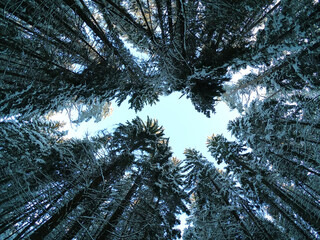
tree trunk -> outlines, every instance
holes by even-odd
[[[253,213],[251,208],[249,206],[247,202],[243,199],[240,201],[242,202],[241,204],[243,208],[248,214],[254,224],[259,228],[261,232],[263,232],[265,239],[273,240],[274,239],[267,230],[264,225],[258,217]]]
[[[63,239],[65,240],[69,240],[73,239],[76,235],[81,229],[81,228],[86,227],[90,224],[91,219],[86,217],[91,216],[92,216],[99,207],[104,200],[105,202],[105,199],[104,198],[100,196],[101,197],[95,195],[94,198],[95,199],[93,203],[89,204],[86,206],[86,210],[75,220],[69,228],[68,232],[66,234]],[[104,191],[103,194],[108,195],[109,193]]]
[[[103,228],[99,234],[96,239],[98,240],[102,240],[111,239],[110,236],[113,232],[121,217],[125,210],[129,205],[132,197],[135,192],[140,185],[142,178],[141,176],[138,176],[133,184],[127,193],[109,219],[107,223]]]
[[[31,234],[30,239],[42,239],[52,231],[65,217],[81,203],[85,196],[85,193],[87,189],[94,189],[105,179],[114,171],[117,165],[117,161],[115,161],[112,163],[104,170],[103,175],[104,176],[100,175],[92,181],[88,188],[83,189],[81,190],[76,194],[75,194],[73,198],[63,206],[48,220],[41,225],[36,231]]]
[[[231,210],[231,213],[236,220],[237,221],[238,221],[241,226],[242,230],[249,239],[253,239],[253,237],[252,235],[243,222],[238,214],[235,210]],[[214,180],[210,178],[211,183],[213,184],[219,194],[221,192],[221,188],[218,185]],[[231,206],[228,199],[226,195],[221,194],[222,198],[226,205],[227,206]]]
[[[320,220],[319,216],[314,215],[314,213],[307,208],[305,206],[298,203],[293,199],[291,198],[285,193],[276,185],[264,179],[263,178],[262,183],[265,185],[275,194],[283,201],[287,204],[305,221],[312,227],[313,227],[315,231],[319,234],[320,234]]]
[[[169,29],[170,43],[172,44],[174,36],[173,27],[173,22],[172,9],[172,5],[171,0],[166,0],[166,4],[168,15],[168,25]]]
[[[261,182],[267,187],[277,196],[284,202],[287,204],[302,218],[312,227],[314,228],[314,230],[320,234],[320,219],[318,216],[314,215],[312,211],[305,206],[303,205],[297,204],[296,200],[295,200],[291,198],[286,194],[275,184],[269,180],[267,178],[266,173],[259,172],[262,177],[262,178]],[[235,160],[237,165],[241,166],[252,174],[254,175],[258,175],[259,174],[240,160],[238,159],[236,160]]]
[[[298,225],[297,224],[295,221],[293,216],[291,216],[283,209],[276,203],[274,201],[268,194],[264,194],[263,196],[263,200],[272,207],[276,209],[276,211],[280,213],[282,217],[284,217],[288,223],[296,229],[303,237],[303,239],[310,240],[314,239],[311,236],[310,238],[310,234],[308,233]]]

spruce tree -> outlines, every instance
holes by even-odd
[[[132,109],[141,110],[145,104],[153,104],[158,100],[158,96],[178,91],[190,98],[197,110],[209,116],[214,109],[215,102],[223,91],[222,84],[230,79],[227,69],[250,52],[252,43],[253,29],[260,24],[272,6],[272,1],[247,1],[243,2],[217,1],[212,2],[202,1],[101,1],[97,0],[87,1],[60,0],[56,1],[31,1],[0,3],[0,7],[3,13],[1,20],[1,90],[1,115],[21,115],[25,117],[60,109],[70,102],[82,102],[89,103],[116,100],[120,105],[128,96]],[[126,46],[130,42],[137,51],[145,51],[146,55],[145,59],[137,59]]]
[[[186,155],[186,165],[185,170],[187,174],[187,187],[191,195],[192,201],[191,206],[192,214],[189,220],[189,227],[184,234],[184,239],[209,239],[213,238],[218,239],[282,239],[279,229],[274,225],[266,220],[255,206],[254,200],[243,188],[235,186],[236,184],[232,177],[222,170],[218,170],[198,152],[194,150],[187,149],[185,153]]]
[[[13,239],[26,238],[34,239],[45,238],[71,239],[77,237],[102,239],[109,238],[116,239],[128,235],[135,239],[154,239],[154,235],[159,239],[175,239],[180,236],[180,232],[174,228],[179,222],[177,215],[188,210],[185,205],[187,197],[182,188],[182,177],[180,167],[172,161],[172,153],[168,144],[168,139],[164,137],[163,130],[154,120],[148,119],[145,124],[141,119],[137,118],[130,122],[120,125],[113,134],[103,133],[93,139],[75,140],[64,140],[54,136],[50,138],[40,131],[46,129],[38,127],[35,123],[24,123],[20,125],[11,123],[2,123],[5,127],[1,133],[8,139],[7,148],[1,148],[1,156],[8,155],[7,161],[2,162],[3,173],[1,187],[8,197],[1,200],[2,215],[0,233],[3,238],[9,237]],[[154,223],[151,227],[149,222],[143,221],[135,223],[126,222],[129,215],[148,219]],[[19,147],[24,149],[25,153],[19,152]],[[22,128],[18,130],[13,127]]]
[[[259,156],[255,156],[254,151],[246,153],[244,147],[234,142],[228,142],[223,136],[219,135],[211,138],[207,144],[212,154],[219,162],[223,161],[228,164],[229,171],[233,171],[234,174],[239,181],[256,200],[258,205],[267,204],[276,212],[280,212],[285,221],[289,231],[294,235],[291,236],[298,239],[302,237],[309,239],[314,238],[319,230],[318,227],[318,222],[320,211],[319,205],[315,200],[314,196],[305,193],[305,191],[299,184],[295,184],[290,178],[283,177],[273,168],[273,164],[263,163],[259,161]]]
[[[185,239],[318,239],[320,232],[319,179],[319,58],[319,2],[310,0],[217,1],[161,0],[44,0],[20,1],[0,1],[0,204],[0,239],[178,239],[182,234],[175,228],[179,223],[178,215],[188,211],[186,202],[190,208],[189,226],[183,235]],[[229,123],[229,129],[236,138],[237,142],[231,142],[218,135],[208,140],[209,151],[218,163],[226,162],[226,171],[218,170],[195,150],[186,150],[186,160],[181,162],[173,157],[168,141],[157,121],[149,119],[145,122],[138,118],[117,127],[113,133],[101,132],[96,137],[79,140],[66,138],[58,131],[59,123],[49,123],[43,120],[44,115],[75,106],[79,111],[77,123],[92,118],[101,119],[114,99],[118,105],[127,99],[132,109],[140,110],[147,104],[156,104],[160,95],[167,95],[175,91],[190,98],[196,110],[210,116],[220,95],[226,91],[224,99],[239,110],[241,117]],[[224,86],[231,78],[231,73],[249,66],[256,69],[235,84]]]

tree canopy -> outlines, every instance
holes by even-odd
[[[214,109],[215,102],[223,91],[222,83],[231,79],[227,69],[249,53],[253,42],[253,29],[258,26],[271,9],[272,1],[163,1],[159,0],[135,1],[75,1],[69,0],[47,1],[10,1],[0,3],[2,13],[1,24],[1,70],[2,75],[1,104],[1,113],[7,115],[18,115],[29,116],[33,114],[40,114],[63,107],[69,101],[83,101],[89,103],[96,100],[110,101],[115,98],[119,104],[128,97],[132,108],[140,111],[145,104],[153,104],[158,100],[158,96],[178,91],[190,98],[197,110],[209,116]],[[140,59],[127,48],[128,44],[134,44],[130,47],[146,55],[145,59]]]
[[[0,239],[208,239],[320,239],[320,119],[319,109],[320,83],[319,79],[320,59],[320,3],[313,0],[194,0],[0,0]],[[47,116],[61,110],[75,108],[78,112],[77,124],[94,117],[97,122],[110,113],[111,100],[119,104],[127,100],[134,110],[139,111],[146,105],[155,104],[161,95],[167,95],[176,91],[190,99],[196,110],[209,117],[214,112],[217,101],[223,100],[232,108],[236,108],[241,116],[229,122],[228,129],[235,138],[232,142],[221,135],[212,135],[206,143],[213,162],[194,149],[185,149],[185,159],[175,158],[163,129],[154,118],[143,120],[138,117],[117,126],[113,132],[101,131],[95,137],[80,139],[68,139],[60,129],[61,123],[48,121]],[[236,82],[231,81],[232,75],[242,69],[252,70]],[[187,214],[187,227],[182,233],[178,228],[181,214]],[[220,163],[227,165],[224,169],[217,169]]]

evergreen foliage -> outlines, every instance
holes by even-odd
[[[261,161],[260,157],[255,155],[255,151],[245,153],[245,148],[237,143],[227,141],[223,136],[219,135],[211,138],[208,143],[209,150],[212,154],[219,162],[223,161],[228,164],[228,170],[232,172],[246,192],[256,203],[258,207],[265,206],[271,209],[269,214],[273,217],[274,221],[279,221],[278,226],[284,224],[290,225],[287,235],[293,238],[302,239],[300,238],[312,239],[314,233],[318,231],[319,219],[319,203],[315,201],[317,195],[317,191],[311,191],[306,195],[305,189],[307,189],[308,181],[295,182],[293,178],[287,177],[275,168],[271,161],[268,163]],[[271,159],[273,155],[266,155]],[[310,225],[306,229],[306,223]],[[310,179],[315,178],[310,175]],[[286,225],[282,228],[286,230]],[[309,230],[312,226],[313,230]]]
[[[116,129],[114,134],[101,134],[93,140],[62,140],[35,132],[35,128],[46,130],[35,123],[31,124],[25,123],[18,127],[12,123],[5,123],[1,133],[6,136],[8,142],[1,152],[2,156],[8,156],[2,164],[1,188],[2,192],[1,205],[1,238],[60,239],[84,238],[105,239],[174,239],[180,235],[180,231],[173,227],[180,222],[177,218],[178,214],[187,211],[184,201],[187,201],[187,195],[181,188],[182,182],[181,167],[172,161],[172,154],[168,145],[168,139],[164,137],[162,128],[158,126],[157,122],[149,119],[145,124],[141,119],[137,118],[131,122],[121,125]],[[18,151],[19,147],[24,147],[25,152]]]
[[[295,239],[320,239],[320,114],[319,110],[320,28],[320,3],[313,0],[246,0],[242,1],[209,0],[0,0],[0,239],[7,239],[204,239]],[[147,104],[155,104],[161,95],[167,95],[176,91],[188,97],[197,110],[209,117],[220,97],[232,108],[237,108],[241,116],[229,123],[228,128],[237,140],[231,142],[221,135],[214,135],[208,139],[208,150],[216,162],[226,164],[225,169],[218,169],[195,149],[186,149],[184,161],[174,158],[163,130],[157,121],[148,118],[145,122],[138,117],[119,126],[111,133],[102,130],[95,137],[82,139],[68,139],[59,131],[60,123],[46,121],[46,116],[64,109],[78,111],[77,124],[95,117],[97,122],[110,113],[110,102],[114,99],[118,105],[128,99],[131,108],[139,111]],[[232,73],[247,67],[255,69],[236,83],[229,82]],[[188,214],[188,225],[183,234],[178,230],[179,216],[184,213]]]
[[[207,161],[199,152],[190,149],[185,151],[186,157],[187,185],[192,198],[192,215],[189,220],[193,224],[186,231],[184,235],[184,239],[280,239],[284,239],[278,226],[264,218],[259,205],[256,201],[254,194],[250,194],[246,188],[238,185],[233,176],[228,174],[221,170],[217,170],[212,163]],[[209,144],[210,152],[215,153],[211,145],[214,145],[215,138],[212,138]],[[220,155],[220,161],[223,156]]]
[[[128,97],[132,108],[140,111],[145,104],[154,104],[160,95],[178,91],[190,98],[197,110],[209,116],[214,109],[215,102],[223,91],[222,83],[230,79],[227,73],[228,69],[237,59],[241,59],[250,49],[253,28],[260,24],[259,19],[271,5],[272,1],[247,1],[243,2],[217,1],[164,1],[160,0],[136,1],[102,1],[98,0],[86,1],[63,0],[53,1],[10,1],[0,3],[2,14],[0,25],[1,29],[1,57],[0,61],[1,85],[1,114],[8,115],[22,114],[23,117],[60,109],[70,102],[81,102],[90,103],[98,101],[110,101],[114,99],[120,104]],[[138,60],[125,46],[132,42],[134,48],[147,54],[149,60]]]

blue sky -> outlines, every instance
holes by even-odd
[[[207,152],[206,144],[207,138],[213,134],[222,134],[228,139],[232,139],[230,134],[227,130],[227,125],[230,120],[235,118],[240,115],[236,110],[230,111],[229,107],[223,102],[219,102],[216,107],[216,113],[211,115],[211,118],[208,118],[203,114],[196,111],[190,100],[183,97],[180,98],[181,94],[176,92],[168,96],[162,96],[157,104],[152,106],[145,106],[142,111],[136,113],[134,110],[130,109],[127,101],[123,102],[119,107],[114,103],[112,103],[112,114],[96,124],[93,119],[88,122],[84,122],[77,126],[73,125],[70,129],[70,124],[66,124],[69,131],[69,136],[81,138],[87,134],[93,137],[98,130],[106,129],[112,133],[119,123],[124,123],[133,119],[138,116],[143,120],[147,120],[147,116],[158,120],[160,125],[165,128],[165,136],[171,138],[169,142],[175,157],[181,160],[185,159],[183,153],[185,148],[194,148],[202,153],[209,160],[213,160]],[[123,38],[122,39],[125,45],[138,62],[141,60],[148,60],[148,54],[141,52]],[[245,74],[249,72],[250,68],[240,70],[238,73],[233,73],[231,82],[235,82]],[[65,121],[66,115],[59,114],[55,119],[61,121]],[[74,68],[80,68],[75,64]]]
[[[81,123],[77,128],[74,124],[70,129],[70,124],[66,124],[69,131],[69,137],[84,137],[86,133],[90,136],[94,136],[97,131],[105,129],[112,133],[119,123],[124,123],[133,119],[137,116],[146,121],[148,116],[158,120],[159,124],[165,128],[165,136],[171,138],[169,142],[175,157],[181,160],[185,159],[183,153],[185,148],[194,148],[202,153],[209,160],[213,160],[207,151],[206,144],[207,138],[213,134],[223,134],[227,139],[232,139],[230,134],[227,130],[227,125],[230,120],[240,115],[236,110],[230,111],[229,107],[223,102],[219,102],[216,107],[216,113],[211,115],[211,118],[208,118],[203,114],[196,111],[190,100],[185,97],[180,97],[181,93],[175,92],[168,96],[164,96],[160,97],[160,101],[155,105],[149,106],[145,106],[142,111],[136,113],[134,110],[130,109],[127,101],[123,102],[119,107],[114,103],[112,103],[112,114],[96,124],[93,120]],[[128,43],[123,39],[124,43],[133,55],[140,59],[144,60],[148,59],[148,55],[139,51],[133,47],[133,45]],[[237,74],[233,74],[232,82],[236,81],[249,71],[247,70],[240,70]],[[57,120],[66,119],[66,117],[61,115]]]
[[[93,137],[98,130],[107,129],[110,133],[116,128],[119,123],[124,123],[138,116],[145,121],[148,115],[151,118],[158,119],[160,125],[164,127],[166,136],[170,138],[169,142],[175,157],[181,160],[185,159],[183,153],[185,148],[194,148],[201,152],[209,161],[215,161],[207,151],[206,144],[207,138],[213,134],[223,134],[227,139],[232,139],[231,135],[227,130],[227,125],[230,120],[235,118],[240,115],[236,110],[230,111],[229,107],[223,102],[219,102],[216,107],[216,113],[211,115],[209,119],[203,114],[196,111],[190,100],[184,97],[180,98],[181,93],[174,93],[168,96],[162,96],[156,105],[144,107],[142,111],[136,113],[134,110],[130,109],[127,100],[118,107],[114,102],[112,105],[113,110],[111,115],[96,124],[93,119],[87,122],[83,122],[79,126],[73,125],[71,129],[69,124],[66,126],[69,130],[69,136],[82,138],[87,134]],[[186,220],[187,216],[184,214],[180,216],[181,224],[176,227],[183,231],[187,225]],[[58,114],[56,120],[66,120],[66,115]]]
[[[216,107],[216,114],[212,114],[210,119],[203,114],[196,111],[190,100],[184,97],[180,98],[181,94],[179,93],[174,93],[168,96],[162,96],[157,104],[152,106],[146,106],[140,113],[128,108],[130,107],[126,101],[119,108],[116,104],[112,104],[113,111],[112,114],[96,124],[92,119],[91,121],[82,123],[77,128],[74,124],[69,131],[69,137],[83,137],[87,133],[92,137],[98,130],[107,129],[110,133],[120,123],[124,123],[131,120],[137,116],[144,120],[146,120],[148,116],[159,121],[159,125],[162,125],[165,129],[165,135],[170,138],[169,144],[171,146],[175,156],[182,160],[184,157],[183,153],[185,148],[194,148],[198,150],[210,160],[212,160],[206,149],[206,139],[213,134],[221,134],[230,139],[232,135],[226,130],[229,119],[230,120],[240,115],[235,111],[230,111],[227,105],[223,102],[219,102]]]

